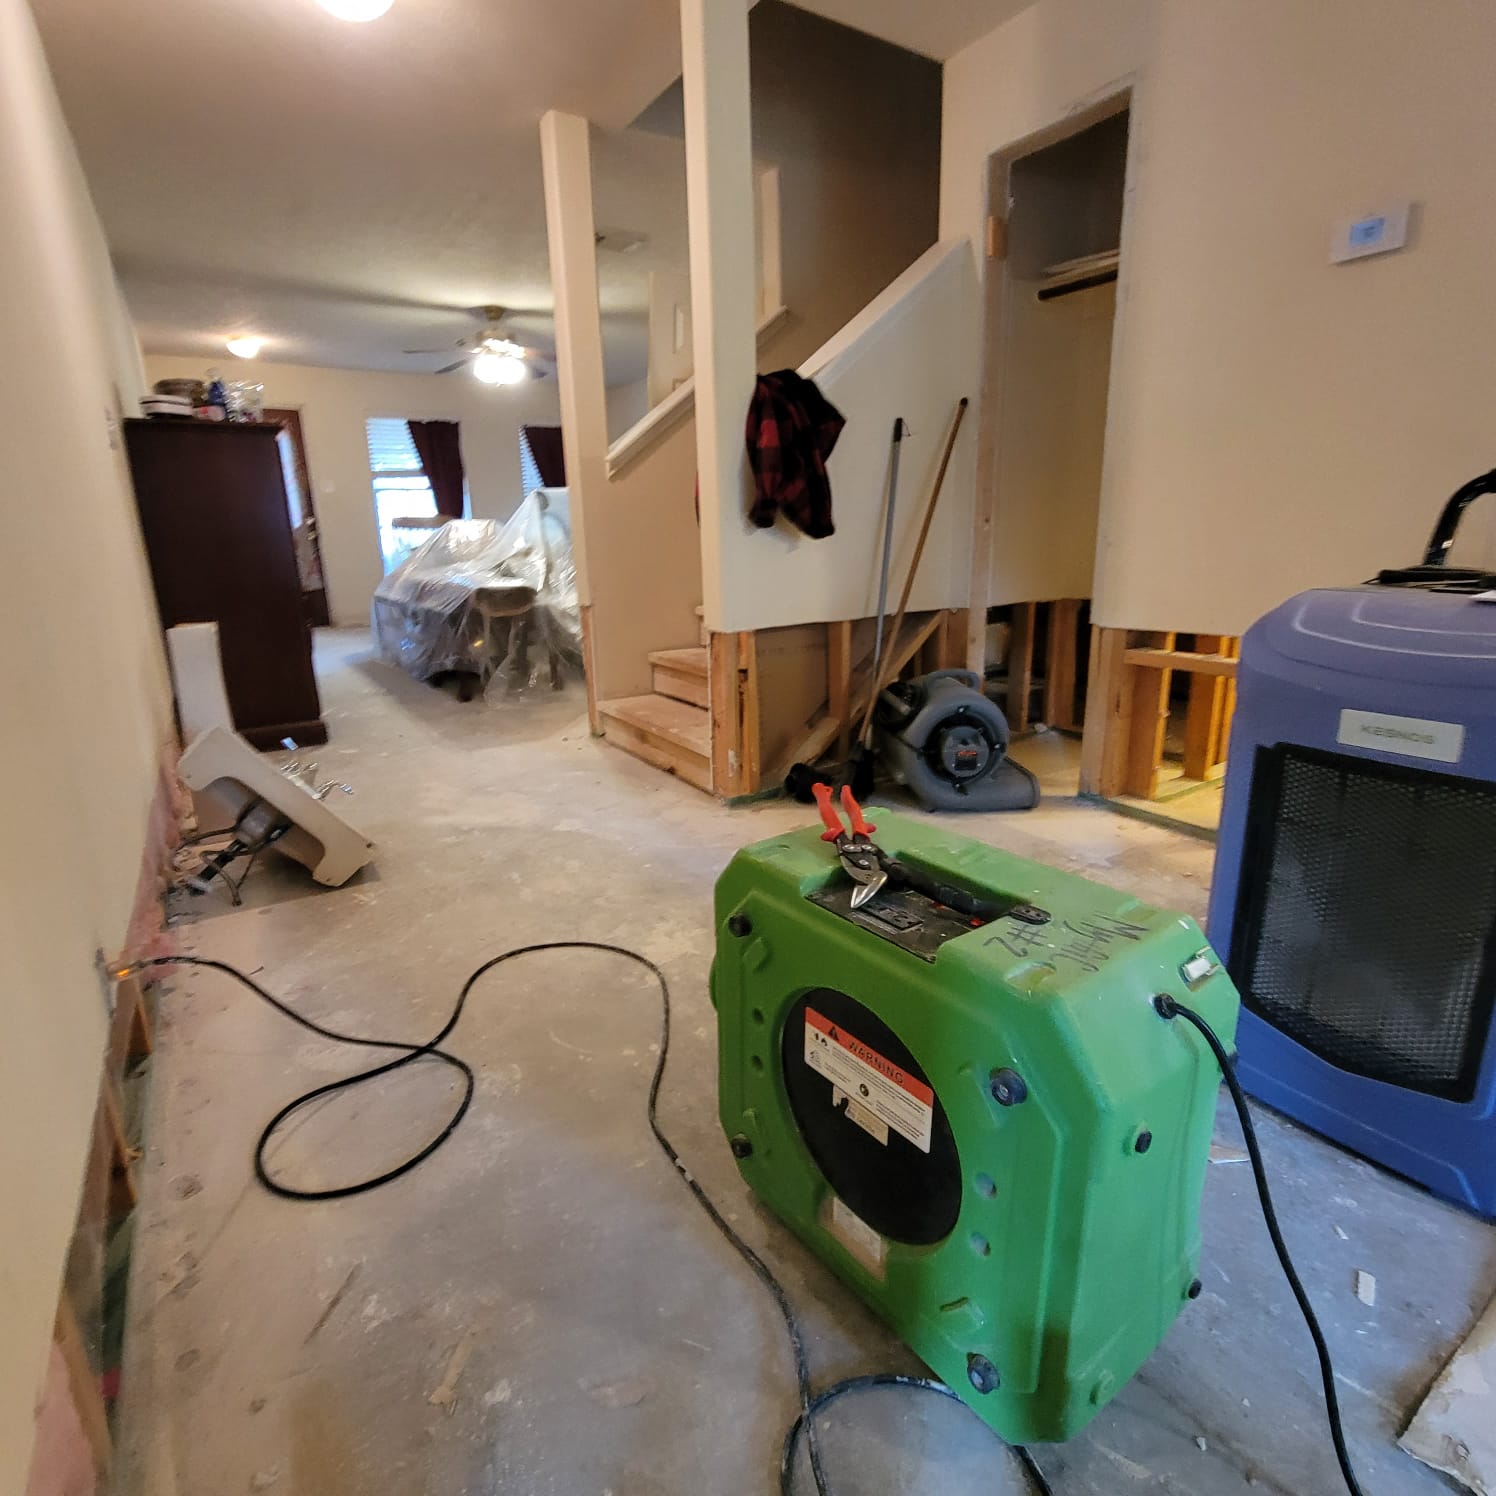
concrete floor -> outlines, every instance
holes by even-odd
[[[151,1091],[121,1419],[122,1492],[147,1496],[760,1496],[773,1488],[779,1441],[796,1405],[791,1365],[774,1307],[689,1198],[648,1137],[643,1108],[660,1016],[653,985],[627,962],[577,953],[524,958],[479,987],[452,1044],[480,1073],[473,1113],[446,1148],[410,1176],[370,1196],[324,1204],[285,1203],[253,1183],[250,1152],[263,1121],[291,1095],[359,1065],[359,1055],[319,1042],[208,972],[173,977],[163,998]],[[465,706],[372,660],[363,633],[324,633],[318,658],[332,741],[317,757],[359,791],[344,807],[380,844],[376,867],[340,891],[319,890],[277,858],[252,873],[243,910],[201,899],[183,929],[185,949],[231,960],[324,1022],[405,1038],[435,1031],[466,974],[486,956],[526,942],[573,937],[632,944],[665,966],[674,989],[678,1023],[661,1120],[706,1188],[782,1276],[805,1319],[818,1380],[915,1363],[744,1191],[716,1123],[714,1024],[706,993],[712,879],[737,845],[807,821],[805,809],[781,802],[734,812],[588,737],[580,694]],[[1076,1441],[1036,1451],[1059,1496],[1225,1496],[1247,1490],[1306,1496],[1338,1490],[1309,1342],[1271,1256],[1245,1163],[1212,1164],[1204,1207],[1205,1289],[1141,1373]],[[1366,1496],[1418,1496],[1454,1488],[1394,1448],[1395,1434],[1496,1288],[1496,1231],[1267,1114],[1261,1128],[1286,1229],[1337,1356],[1348,1427]],[[980,1423],[956,1404],[892,1391],[842,1404],[828,1421],[824,1447],[837,1496],[1024,1492],[1023,1478]],[[1212,851],[1196,839],[1057,799],[1026,817],[965,817],[963,831],[1202,915]],[[379,1170],[427,1134],[453,1093],[448,1072],[431,1065],[313,1112],[277,1147],[274,1166],[303,1183],[331,1183]],[[1375,1309],[1354,1297],[1357,1268],[1378,1278]],[[1223,1109],[1218,1135],[1229,1153],[1240,1141]]]

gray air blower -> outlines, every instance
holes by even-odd
[[[980,679],[974,672],[953,669],[934,672],[888,688],[879,701],[880,753],[886,769],[929,809],[984,812],[1031,809],[1039,802],[1039,783],[1028,770],[1008,759],[1009,728],[1003,713],[979,691]]]

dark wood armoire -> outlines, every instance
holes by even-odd
[[[275,426],[168,419],[125,421],[126,440],[142,528],[164,629],[187,622],[217,622],[227,696],[238,731],[258,748],[273,748],[289,737],[299,744],[319,744],[327,740],[312,663],[311,640],[293,538]]]

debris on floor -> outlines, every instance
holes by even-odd
[[[457,1385],[473,1352],[477,1331],[469,1330],[458,1343],[451,1353],[442,1382],[427,1398],[430,1405],[444,1408],[450,1417],[455,1408],[457,1399]]]
[[[1465,1342],[1450,1360],[1399,1442],[1400,1447],[1427,1465],[1456,1478],[1478,1496],[1496,1496],[1496,1300],[1492,1301]]]
[[[1357,1270],[1355,1274],[1355,1289],[1356,1297],[1364,1304],[1369,1307],[1375,1307],[1376,1301],[1376,1278],[1371,1274],[1362,1270]]]
[[[1249,1161],[1249,1155],[1244,1149],[1240,1149],[1232,1145],[1219,1142],[1213,1142],[1209,1152],[1210,1162],[1216,1164],[1231,1164]]]

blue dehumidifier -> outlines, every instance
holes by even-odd
[[[1302,593],[1261,619],[1243,638],[1208,929],[1243,997],[1238,1037],[1241,1080],[1252,1093],[1305,1125],[1486,1216],[1496,1216],[1496,798],[1496,604],[1475,600],[1496,578],[1442,567],[1466,489],[1447,508],[1424,566],[1382,574],[1377,585]],[[1496,491],[1493,473],[1479,481],[1478,492]]]

